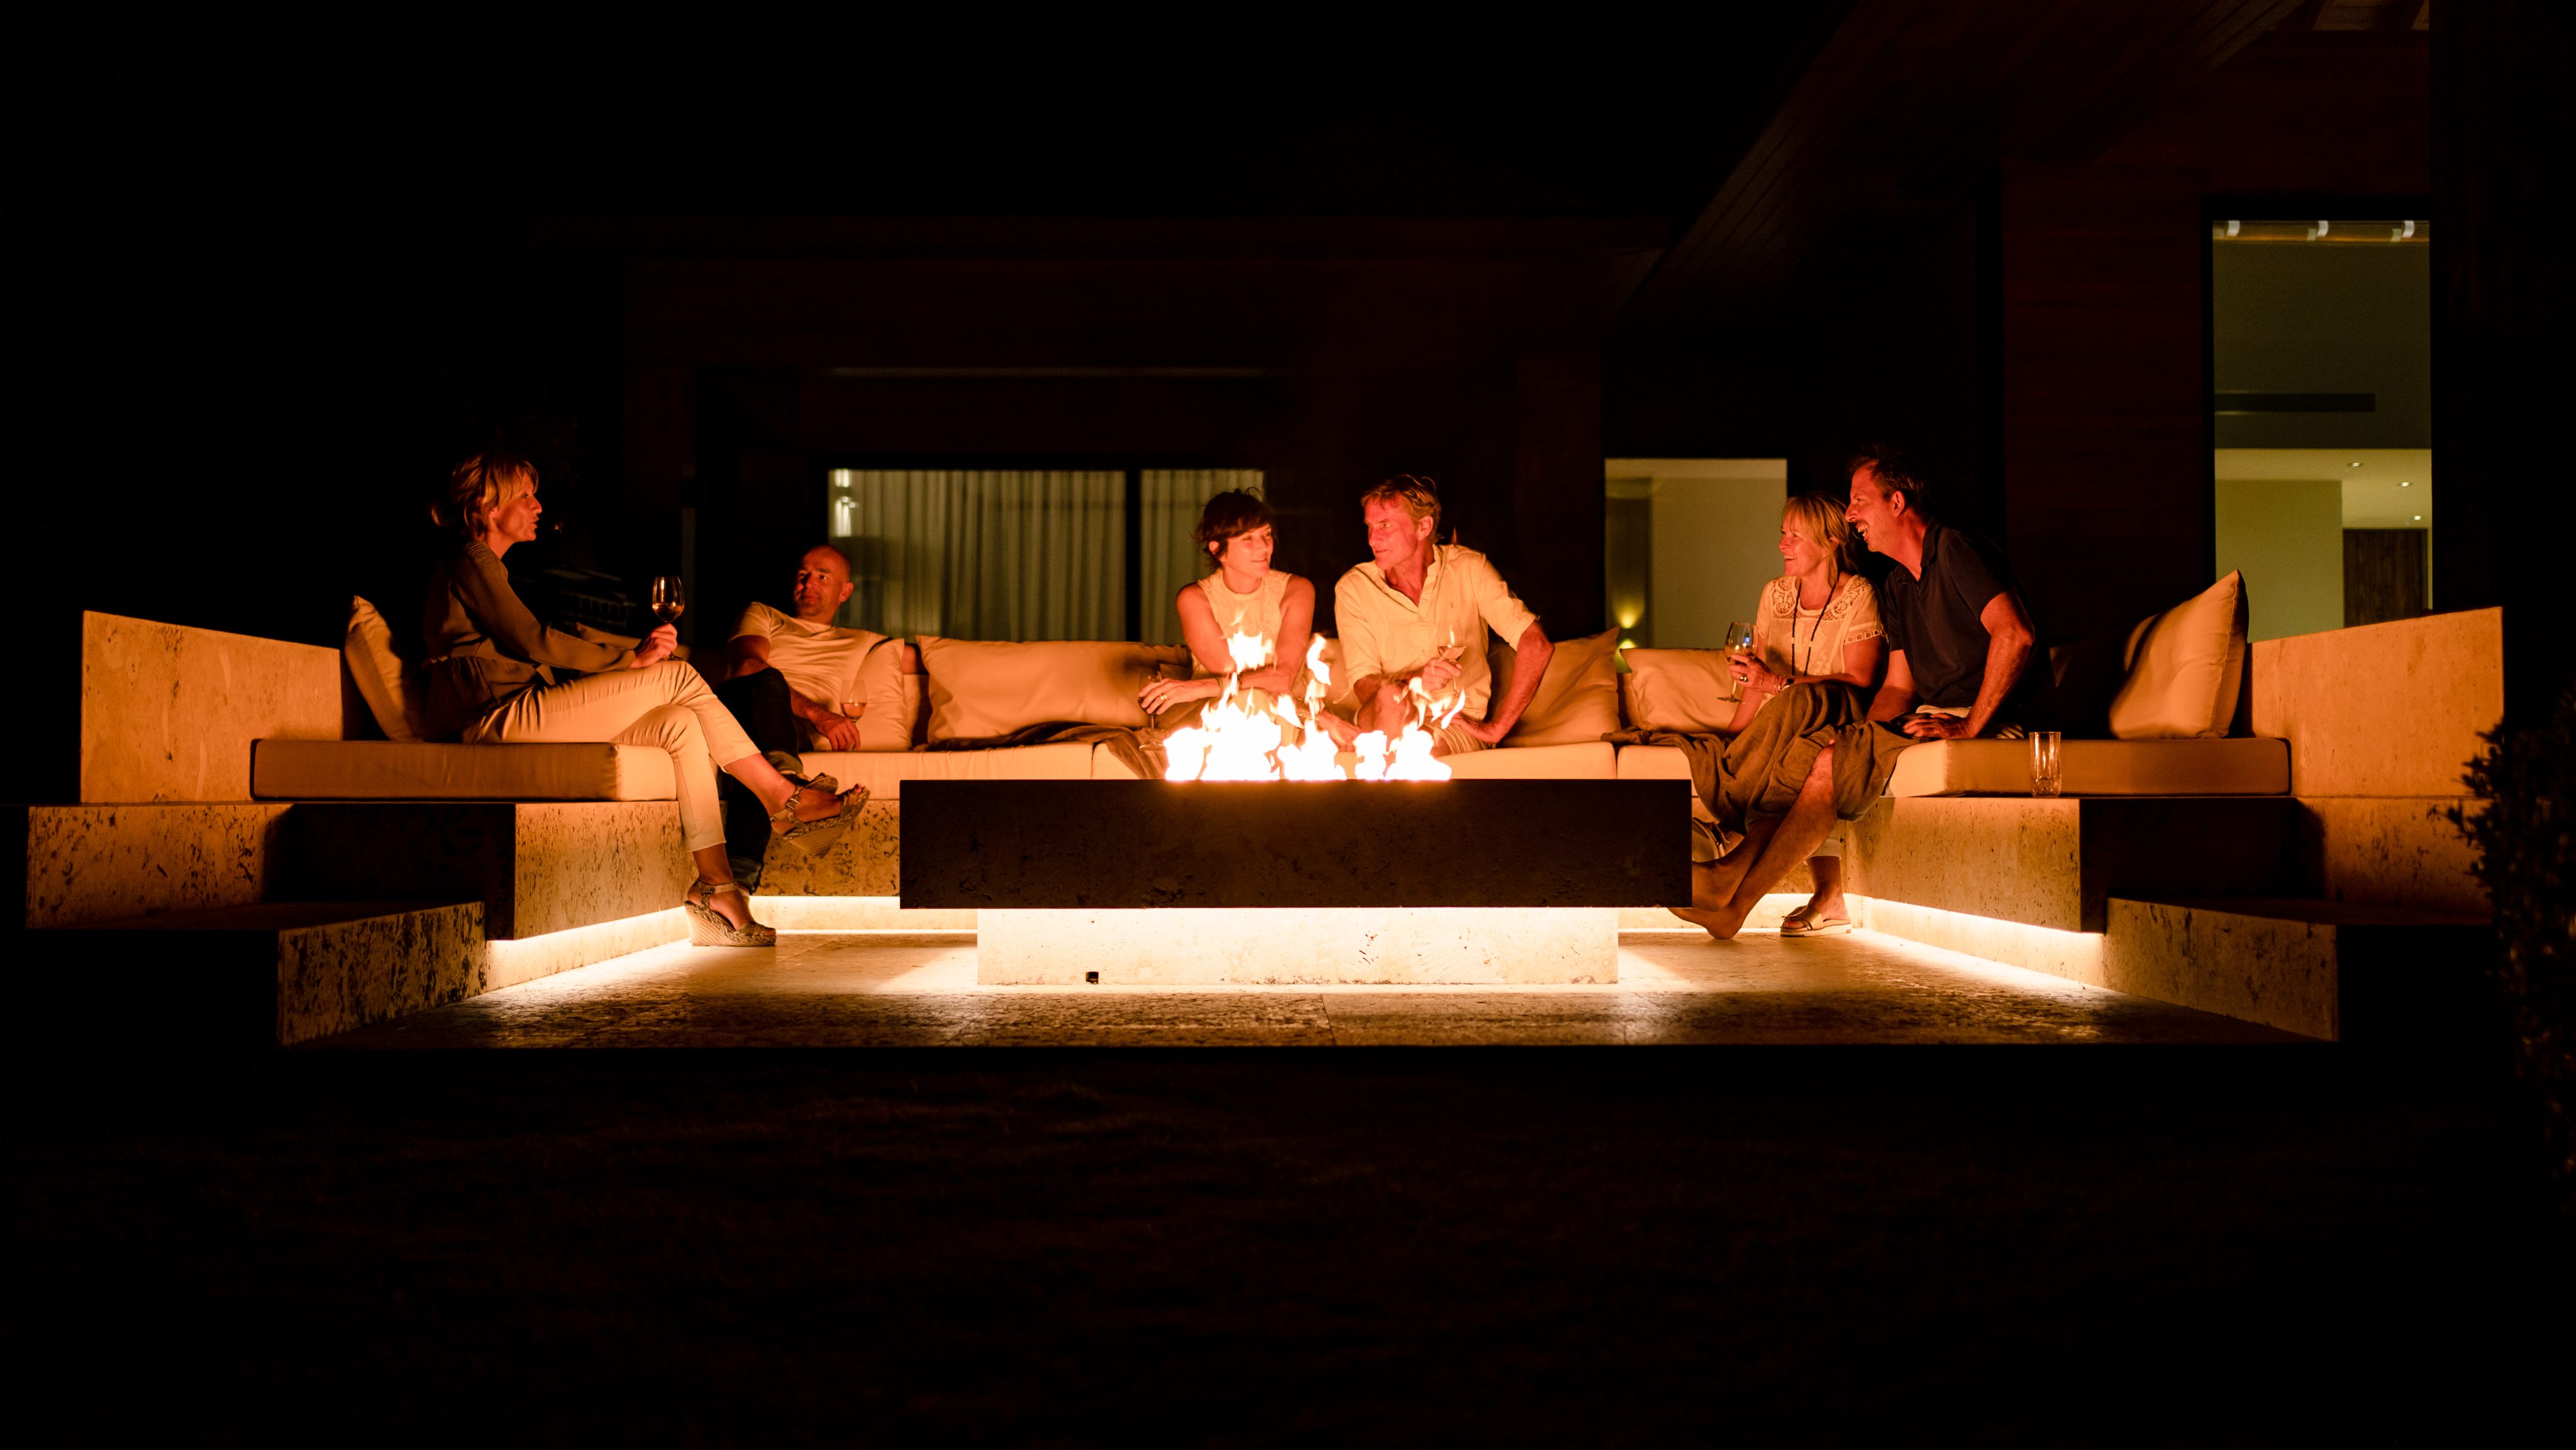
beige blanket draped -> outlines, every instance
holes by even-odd
[[[1033,724],[1001,736],[973,739],[952,739],[929,743],[927,749],[934,752],[1009,748],[1054,743],[1087,743],[1104,745],[1141,780],[1161,780],[1169,763],[1162,743],[1166,732],[1156,729],[1109,726],[1077,721],[1055,721]]]
[[[1709,819],[1695,819],[1694,860],[1704,862],[1725,854],[1753,821],[1785,816],[1822,750],[1839,744],[1833,769],[1836,814],[1845,820],[1857,819],[1884,790],[1898,754],[1915,741],[1883,726],[1864,721],[1869,696],[1852,686],[1830,683],[1799,683],[1764,703],[1746,729],[1736,736],[1668,731],[1625,731],[1607,737],[1613,744],[1671,746],[1685,752],[1695,789]]]

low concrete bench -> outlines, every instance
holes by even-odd
[[[2061,789],[2067,796],[2278,796],[2290,793],[2291,754],[2288,742],[2274,737],[2164,740],[2066,740],[2061,748]],[[2030,795],[2030,745],[2025,741],[1978,739],[1928,742],[1903,751],[1885,793],[1891,797]],[[1618,779],[1689,779],[1687,755],[1671,746],[1627,746],[1618,750]]]

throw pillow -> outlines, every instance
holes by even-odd
[[[1630,671],[1621,681],[1629,728],[1694,733],[1724,732],[1732,725],[1738,702],[1726,652],[1719,649],[1633,648],[1623,652]]]
[[[2235,715],[2246,646],[2247,608],[2241,573],[2231,573],[2201,594],[2139,624],[2131,633],[2126,653],[2128,676],[2110,705],[2109,721],[2112,734],[2119,739],[2224,738]]]
[[[921,636],[916,642],[927,683],[929,742],[988,739],[1041,723],[1065,721],[1132,727],[1150,724],[1137,698],[1146,681],[1161,671],[1186,676],[1189,665],[1186,646],[1163,647],[1117,642],[1052,641],[1019,643],[963,641]]]
[[[423,698],[406,665],[395,652],[390,628],[374,605],[361,597],[353,597],[343,648],[343,666],[387,740],[408,743],[423,740],[419,717]]]
[[[863,659],[857,677],[858,698],[866,706],[859,720],[862,752],[901,751],[912,748],[919,723],[921,696],[918,670],[906,671],[909,649],[899,641],[887,640],[873,647]]]
[[[1555,642],[1545,674],[1525,711],[1501,744],[1508,747],[1539,746],[1593,742],[1619,730],[1619,677],[1616,671],[1617,630],[1593,636]],[[1496,638],[1488,649],[1493,678],[1491,708],[1499,706],[1517,667],[1516,650]]]

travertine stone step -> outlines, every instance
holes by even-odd
[[[2480,979],[2493,944],[2492,927],[2482,918],[2344,902],[2272,899],[2114,899],[2103,952],[2104,986],[2332,1040],[2367,1042],[2422,1042],[2454,1037],[2479,1009]]]
[[[864,803],[856,823],[822,856],[810,856],[799,848],[779,843],[769,849],[759,889],[763,896],[798,897],[893,897],[899,893],[900,800],[871,798]]]
[[[530,938],[671,909],[682,899],[693,873],[671,801],[518,803],[434,802],[298,803],[287,817],[270,895],[305,900],[359,900],[416,897],[481,900],[485,907],[484,927],[492,941]]]
[[[111,993],[135,1034],[212,1048],[298,1043],[487,991],[490,964],[479,902],[287,902],[185,910],[27,933],[23,939],[51,992],[94,1002]]]
[[[49,928],[160,912],[250,904],[266,897],[289,805],[245,801],[19,806],[8,833],[24,853],[18,874],[26,892],[18,922],[27,928]]]
[[[2289,797],[2017,798],[1885,798],[1846,830],[1847,889],[1870,898],[2067,932],[2104,931],[2111,897],[2252,896],[2292,891],[2300,827],[2297,803]]]

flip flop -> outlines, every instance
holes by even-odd
[[[1847,917],[1831,916],[1819,916],[1811,906],[1801,906],[1783,918],[1779,931],[1783,938],[1795,938],[1846,935],[1854,929],[1853,924]]]

